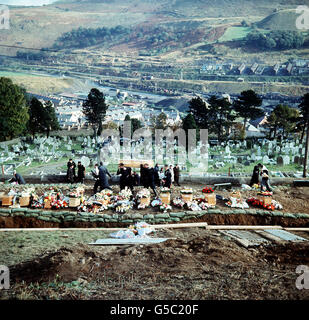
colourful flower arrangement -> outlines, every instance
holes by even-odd
[[[150,191],[148,189],[144,188],[142,189],[138,192],[136,196],[138,197],[136,198],[149,198],[150,196]]]
[[[172,210],[172,207],[171,206],[166,204],[163,204],[159,207],[161,212],[165,213]]]
[[[210,187],[206,187],[202,189],[202,193],[213,193],[214,191],[215,190]]]
[[[182,194],[193,194],[193,189],[191,188],[186,188],[184,189],[183,189],[179,192]]]
[[[68,203],[64,200],[55,200],[51,202],[51,208],[56,210],[59,209],[66,208],[68,207]]]
[[[140,203],[137,205],[137,209],[144,209],[148,207],[146,203]]]
[[[123,204],[120,204],[115,207],[115,211],[118,213],[124,213],[128,211],[131,207],[129,204],[121,203]]]
[[[274,194],[272,192],[266,191],[262,191],[257,193],[258,195],[267,196],[271,196]]]
[[[183,200],[179,198],[175,198],[174,200],[173,198],[173,205],[176,207],[180,208],[184,208],[185,204],[186,204]]]
[[[160,193],[170,193],[171,192],[170,188],[166,187],[161,187],[160,189]]]
[[[259,207],[269,210],[273,210],[271,211],[275,210],[275,206],[271,203],[272,204],[264,204],[263,202],[256,198],[252,197],[252,198],[247,199],[247,203],[255,207]]]
[[[125,187],[125,189],[121,190],[119,194],[120,197],[124,199],[128,199],[132,196],[132,192],[131,191],[128,187]]]
[[[156,199],[151,202],[151,206],[154,207],[161,206],[162,204],[162,200],[160,199]]]

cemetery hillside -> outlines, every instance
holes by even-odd
[[[309,7],[293,0],[275,1],[232,0],[196,1],[98,0],[24,1],[6,1],[0,8],[0,300],[102,300],[102,316],[133,314],[142,317],[143,309],[121,307],[121,300],[129,300],[142,308],[141,300],[177,300],[184,304],[195,299],[196,307],[187,305],[186,314],[202,313],[202,300],[307,300],[309,296],[309,164]]]

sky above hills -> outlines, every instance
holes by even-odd
[[[40,6],[45,4],[49,4],[54,2],[57,0],[0,0],[0,4],[11,5],[16,5],[33,6],[33,5]]]

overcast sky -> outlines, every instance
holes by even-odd
[[[0,0],[0,4],[13,5],[23,5],[27,6],[36,5],[40,5],[49,4],[56,1],[57,0]]]

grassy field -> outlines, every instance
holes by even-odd
[[[223,36],[219,38],[219,42],[231,41],[236,40],[242,39],[247,36],[246,35],[252,31],[252,28],[248,27],[229,27],[225,32]]]
[[[51,231],[53,232],[45,231],[21,231],[15,232],[11,231],[9,232],[0,232],[0,265],[4,265],[8,266],[31,259],[38,255],[40,255],[49,250],[58,249],[63,246],[75,245],[79,243],[83,244],[87,244],[101,238],[107,238],[110,232],[98,231]]]

